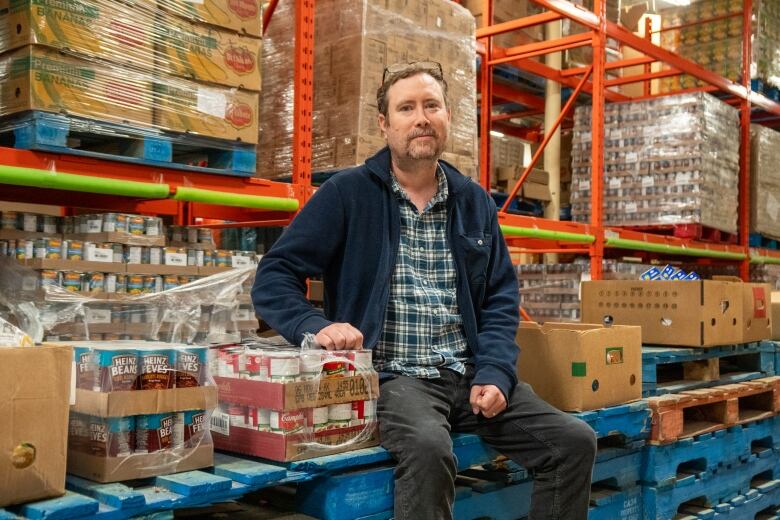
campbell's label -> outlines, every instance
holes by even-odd
[[[203,382],[205,366],[207,362],[207,348],[191,348],[184,350],[180,350],[176,352],[176,379],[175,386],[178,388],[202,386]]]
[[[229,0],[228,7],[231,11],[243,19],[252,19],[257,17],[259,12],[259,8],[256,0]]]
[[[175,385],[174,365],[175,361],[175,350],[158,350],[149,352],[141,352],[139,356],[140,360],[140,389],[144,390],[153,389],[164,389],[173,388]]]
[[[96,389],[102,392],[121,391],[133,390],[137,388],[138,368],[138,358],[136,353],[132,351],[95,350],[96,367],[95,367],[99,382]]]
[[[248,48],[244,46],[229,46],[224,53],[224,60],[227,66],[234,70],[237,74],[246,74],[255,70],[256,64],[256,58]]]
[[[270,428],[272,432],[275,432],[287,434],[297,433],[303,430],[305,423],[305,418],[303,410],[297,410],[295,411],[282,412],[276,411],[271,411],[270,416]]]
[[[252,109],[249,104],[238,102],[228,104],[228,106],[225,114],[225,119],[233,126],[238,129],[247,127],[252,124],[254,117]]]

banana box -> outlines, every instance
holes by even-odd
[[[169,77],[157,77],[153,86],[154,98],[154,122],[159,128],[230,140],[238,140],[248,143],[258,143],[259,93],[221,87],[204,85],[193,81]]]
[[[179,16],[199,22],[226,28],[258,38],[262,36],[262,17],[261,0],[203,0],[199,2],[188,0],[159,0],[157,5],[161,8]],[[157,0],[146,0],[152,2]]]
[[[260,66],[260,56],[262,40],[237,34],[223,29],[196,23],[160,13],[156,27],[155,42],[158,55],[158,69],[165,73],[190,79],[227,86],[259,91],[261,83]]]
[[[118,67],[79,59],[45,47],[35,46],[27,46],[0,56],[0,116],[28,110],[37,110],[74,115],[134,125],[149,126],[152,120],[150,77]]]
[[[154,64],[153,29],[155,19],[153,10],[137,6],[132,8],[115,0],[0,0],[0,53],[31,44],[38,44],[67,50],[73,53],[118,63],[129,64],[152,71]]]

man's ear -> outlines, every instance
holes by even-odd
[[[379,112],[378,117],[378,124],[382,134],[382,137],[386,139],[387,138],[386,129],[387,121],[385,115]]]

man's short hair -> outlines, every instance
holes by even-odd
[[[430,61],[419,61],[410,63],[398,63],[388,66],[384,72],[382,85],[377,89],[377,107],[379,112],[387,118],[389,109],[388,102],[388,92],[391,86],[400,80],[424,73],[429,75],[437,81],[441,87],[445,105],[445,107],[449,107],[448,90],[448,86],[443,74],[442,68],[439,63]]]

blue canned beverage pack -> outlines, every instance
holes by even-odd
[[[99,382],[96,386],[96,390],[104,392],[137,390],[138,386],[139,364],[138,356],[135,350],[123,349],[113,349],[109,347],[99,347],[94,349],[96,375]]]
[[[176,380],[175,384],[176,388],[195,387],[200,386],[204,384],[205,372],[207,365],[207,359],[208,347],[203,347],[191,346],[185,349],[180,349],[176,351]]]
[[[176,360],[176,349],[139,349],[138,356],[140,367],[140,390],[165,389],[174,388],[176,380],[175,372]]]

